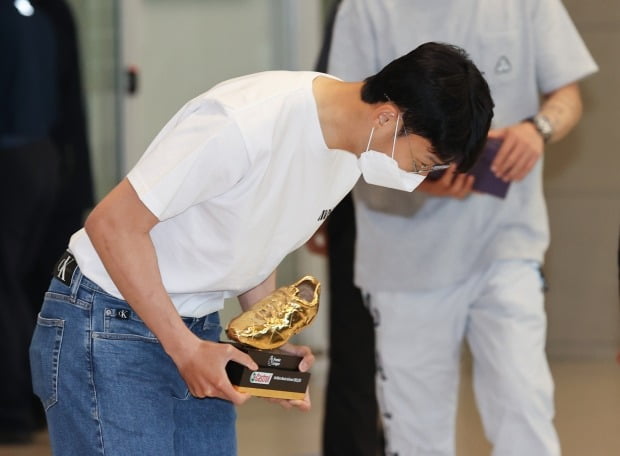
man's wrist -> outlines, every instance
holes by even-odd
[[[554,131],[553,126],[550,121],[549,118],[542,114],[537,114],[534,116],[530,117],[523,120],[523,122],[528,122],[532,124],[543,139],[544,143],[548,143],[553,135]]]

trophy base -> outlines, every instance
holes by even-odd
[[[233,362],[227,363],[226,370],[229,378],[236,390],[259,397],[264,397],[284,399],[304,399],[311,373],[298,371],[298,366],[302,358],[279,350],[261,350],[233,343],[236,348],[248,354],[259,366],[258,370],[253,371],[240,364]]]

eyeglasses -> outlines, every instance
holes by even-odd
[[[413,169],[412,173],[417,174],[425,173],[429,173],[442,170],[449,168],[450,164],[444,164],[424,165],[418,166],[417,162],[413,158],[413,150],[412,152],[410,141],[408,137],[408,133],[407,129],[403,124],[403,129],[407,138],[407,141],[409,148],[413,163]]]
[[[437,165],[425,165],[418,167],[415,161],[414,160],[413,165],[414,168],[412,172],[417,174],[424,173],[429,173],[433,172],[447,169],[450,165],[445,164]]]

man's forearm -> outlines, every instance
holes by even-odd
[[[548,95],[543,103],[539,113],[545,116],[550,122],[553,128],[553,132],[549,142],[553,143],[562,139],[574,128],[581,118],[582,110],[582,103],[579,86],[576,82],[563,87]]]
[[[110,276],[125,299],[160,341],[166,352],[172,356],[184,346],[191,333],[187,330],[163,285],[156,258],[150,239],[124,239],[116,233],[113,243],[105,242],[105,238],[93,236],[93,242]]]
[[[95,248],[109,275],[124,298],[149,328],[158,338],[167,352],[171,355],[180,350],[192,336],[183,323],[168,294],[164,287],[158,265],[155,251],[149,232],[158,221],[141,203],[130,184],[125,180],[118,185],[91,213],[85,224],[86,230]]]
[[[265,279],[262,283],[240,295],[238,298],[241,308],[245,311],[250,309],[256,302],[273,292],[276,288],[276,271],[273,271],[267,279]]]

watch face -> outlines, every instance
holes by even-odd
[[[544,141],[548,141],[552,135],[553,131],[553,128],[548,118],[542,115],[536,115],[533,119],[535,125],[537,129],[543,137]]]

